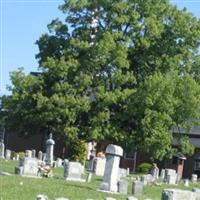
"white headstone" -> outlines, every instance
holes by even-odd
[[[197,182],[198,178],[197,174],[192,174],[191,179],[191,181],[194,182],[192,183]]]
[[[38,154],[38,160],[42,160],[43,155],[42,151],[39,151]]]
[[[48,165],[53,166],[53,162],[54,162],[53,158],[54,154],[53,156],[54,151],[54,147],[55,143],[53,139],[52,140],[52,135],[51,132],[49,138],[46,142],[46,156],[45,161],[46,165]]]
[[[0,159],[4,159],[4,154],[5,146],[3,142],[3,140],[1,140],[0,143]]]
[[[103,176],[104,174],[105,167],[106,161],[106,159],[104,158],[97,157],[96,159],[95,157],[95,162],[94,173],[98,176]]]
[[[111,144],[107,146],[106,151],[106,164],[104,174],[103,181],[100,187],[101,191],[102,190],[113,192],[117,192],[118,190],[118,176],[119,168],[120,158],[123,154],[123,149],[119,146]]]
[[[32,151],[30,150],[26,150],[25,153],[25,157],[31,158],[32,156]]]
[[[48,197],[45,195],[39,194],[41,195],[37,195],[37,199],[35,200],[48,200]]]

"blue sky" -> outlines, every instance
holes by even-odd
[[[13,71],[22,66],[28,74],[31,71],[36,71],[38,66],[37,60],[36,60],[34,55],[38,53],[38,49],[34,42],[44,33],[48,31],[47,26],[51,21],[53,19],[58,17],[63,18],[62,12],[58,10],[58,5],[62,4],[64,0],[0,0],[1,9],[0,10],[0,76],[0,95],[7,93],[6,89],[6,85],[10,84],[9,77],[9,72]],[[171,2],[176,5],[180,8],[186,7],[188,11],[193,13],[196,16],[200,18],[200,0],[172,0]]]

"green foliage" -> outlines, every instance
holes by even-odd
[[[86,159],[86,152],[87,154],[86,147],[86,142],[82,140],[78,140],[78,139],[70,143],[70,147],[72,148],[70,148],[72,152],[72,160],[77,161],[83,164],[84,165],[85,165]]]
[[[2,107],[7,111],[6,124],[7,128],[25,135],[32,134],[48,130],[53,132],[58,137],[63,136],[69,140],[84,139],[95,139],[99,141],[108,140],[121,145],[133,144],[136,148],[148,152],[156,159],[161,159],[172,152],[171,144],[172,138],[172,127],[190,128],[199,123],[200,119],[199,109],[200,105],[200,86],[199,75],[200,57],[199,53],[200,35],[200,21],[185,10],[180,10],[170,4],[168,0],[130,0],[124,1],[120,0],[102,1],[82,0],[84,1],[66,0],[59,8],[66,16],[64,23],[58,19],[53,20],[48,26],[50,32],[41,36],[36,42],[39,48],[39,52],[36,56],[40,65],[41,74],[37,76],[27,75],[21,70],[11,73],[11,80],[13,85],[9,88],[13,95],[2,98]]]
[[[185,155],[189,155],[190,156],[194,154],[194,152],[195,148],[193,144],[191,144],[188,137],[186,136],[182,136],[180,140],[180,148],[181,152]]]
[[[152,168],[152,164],[146,163],[142,163],[137,167],[136,171],[139,173],[149,173]]]

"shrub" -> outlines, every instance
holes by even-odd
[[[86,157],[86,145],[85,141],[81,140],[75,140],[77,141],[73,141],[71,144],[72,152],[72,159],[75,161],[77,161],[83,164],[84,165],[85,165]]]
[[[137,172],[142,173],[148,173],[152,168],[152,164],[148,163],[144,163],[140,164],[137,168]]]

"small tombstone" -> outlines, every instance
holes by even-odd
[[[42,151],[39,151],[38,154],[38,160],[42,161],[43,154]]]
[[[121,194],[127,194],[128,190],[128,182],[125,180],[120,180],[118,183],[118,192]]]
[[[165,178],[165,169],[161,169],[160,176],[160,177],[163,181]]]
[[[4,154],[5,146],[3,140],[4,139],[1,139],[0,144],[0,159],[4,159]]]
[[[32,158],[26,157],[22,159],[20,159],[19,164],[19,166],[15,168],[15,172],[20,175],[25,176],[38,177],[38,162],[36,158]]]
[[[64,161],[60,158],[57,158],[56,163],[56,167],[62,167],[62,162]]]
[[[184,180],[184,185],[185,187],[189,187],[189,180],[187,179]]]
[[[119,168],[119,175],[118,173],[119,179],[122,177],[126,177],[127,175],[127,170],[123,168]]]
[[[82,167],[81,163],[77,162],[69,162],[66,158],[64,161],[64,178],[67,180],[78,181],[85,182],[85,180],[80,178],[82,177],[81,176],[83,172],[83,165]]]
[[[25,153],[25,157],[31,158],[32,156],[32,151],[30,150],[26,150]]]
[[[91,172],[89,172],[86,179],[86,182],[91,182],[92,177],[93,173]]]
[[[143,182],[139,181],[135,181],[132,186],[132,191],[133,195],[140,196],[143,194],[143,189],[144,185]]]
[[[35,158],[36,156],[36,151],[37,150],[33,149],[31,155],[32,158]]]
[[[192,174],[191,179],[191,180],[193,183],[197,182],[198,178],[197,174]]]
[[[111,144],[107,146],[106,151],[106,164],[104,174],[103,181],[100,187],[101,190],[113,192],[117,192],[118,190],[118,184],[117,186],[118,180],[118,176],[119,168],[120,158],[123,154],[123,149],[119,146]]]
[[[39,196],[38,194],[36,200],[48,200],[48,197],[45,195],[40,194]]]
[[[156,179],[158,179],[159,175],[159,168],[158,168],[156,163],[153,163],[153,167],[151,171],[151,175]]]
[[[49,138],[46,142],[46,156],[45,161],[46,165],[54,166],[53,165],[53,155],[55,142],[52,138],[52,133],[50,133]]]
[[[6,148],[5,154],[5,158],[6,160],[10,160],[11,158],[11,150],[7,149]]]
[[[125,175],[129,176],[130,174],[130,168],[127,168],[127,174]]]
[[[152,184],[155,180],[155,178],[150,174],[145,174],[147,175],[142,175],[141,178],[141,182],[145,185]]]
[[[97,157],[96,159],[95,157],[94,171],[95,175],[99,176],[103,176],[104,174],[105,169],[106,159],[104,158]]]

